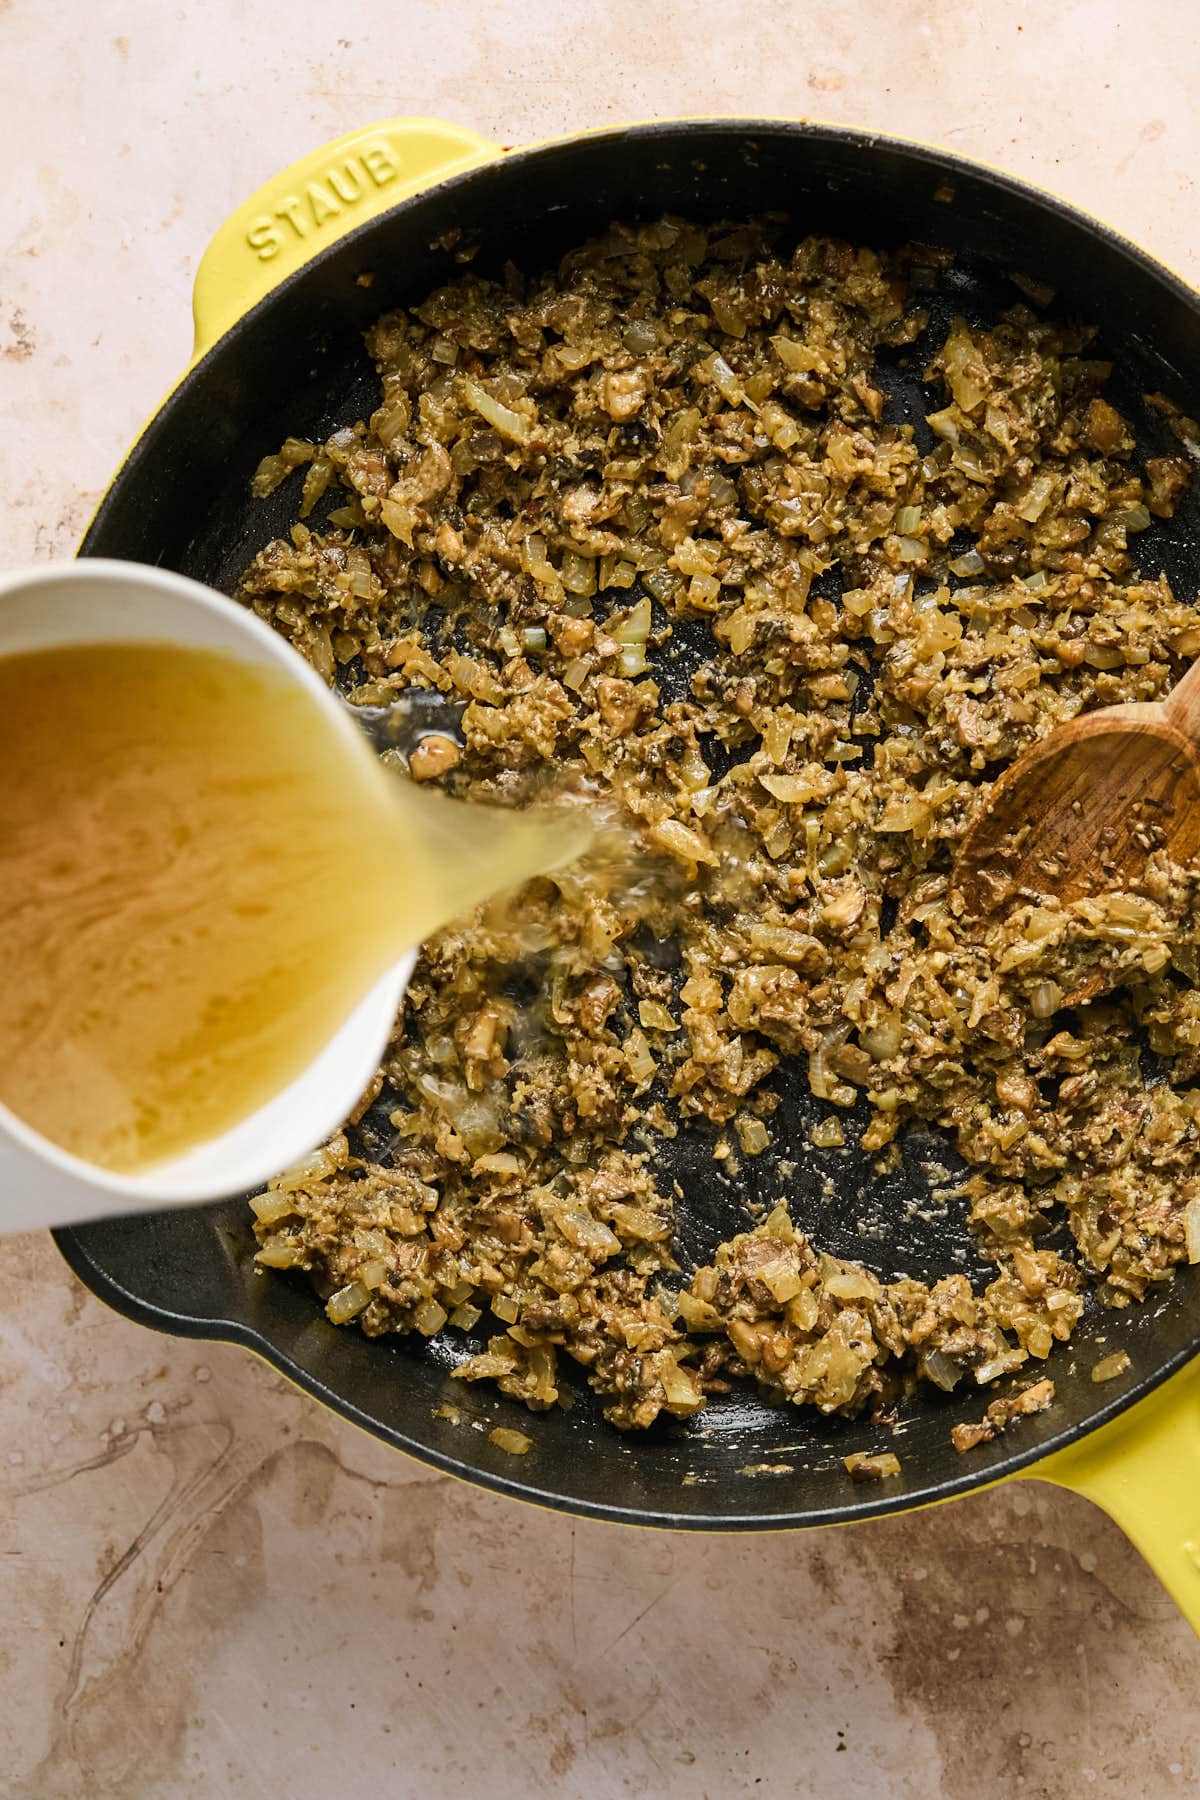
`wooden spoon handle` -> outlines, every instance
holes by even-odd
[[[1196,661],[1170,693],[1164,704],[1164,710],[1168,721],[1200,750],[1200,661]]]

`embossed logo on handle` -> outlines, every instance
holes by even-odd
[[[301,190],[283,195],[273,213],[263,213],[252,220],[244,236],[247,245],[259,261],[267,262],[274,258],[291,238],[304,239],[320,231],[325,224],[354,208],[364,197],[396,180],[401,171],[395,154],[385,140],[375,140],[305,183]]]

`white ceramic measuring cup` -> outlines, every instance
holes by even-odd
[[[379,1062],[417,955],[409,951],[378,981],[305,1071],[261,1108],[224,1133],[137,1176],[118,1175],[66,1153],[0,1105],[0,1232],[74,1224],[91,1218],[212,1200],[251,1190],[322,1142],[353,1108]],[[188,578],[156,568],[104,559],[86,559],[0,576],[0,656],[67,644],[144,641],[167,642],[225,652],[248,662],[275,665],[308,691],[331,733],[369,761],[373,754],[347,711],[297,653],[252,613]]]

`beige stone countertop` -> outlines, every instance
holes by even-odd
[[[1039,1484],[1008,1487],[923,1515],[813,1534],[712,1538],[639,1532],[543,1514],[431,1473],[343,1424],[241,1350],[160,1337],[112,1315],[71,1278],[46,1237],[0,1243],[0,1795],[32,1800],[188,1800],[220,1796],[564,1797],[859,1796],[892,1800],[1171,1800],[1200,1791],[1200,1647],[1118,1531],[1084,1502]],[[191,278],[208,237],[238,200],[300,153],[359,124],[401,112],[443,115],[509,144],[586,126],[688,112],[805,115],[928,138],[1027,176],[1100,213],[1186,274],[1200,280],[1195,174],[1200,157],[1200,13],[1190,0],[1030,0],[391,0],[0,0],[0,88],[7,146],[0,178],[0,392],[3,408],[0,568],[69,552],[124,448],[189,354]]]

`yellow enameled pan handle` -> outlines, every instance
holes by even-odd
[[[241,316],[324,247],[399,202],[445,178],[497,158],[500,147],[464,127],[437,119],[394,119],[355,131],[303,157],[264,185],[230,217],[213,238],[197,271],[193,300],[195,327],[194,360],[202,356]]]
[[[1159,1577],[1194,1630],[1200,1635],[1200,1359],[1196,1359],[1128,1412],[1071,1447],[1030,1468],[1027,1475],[1066,1487],[1095,1502],[1120,1526]]]

